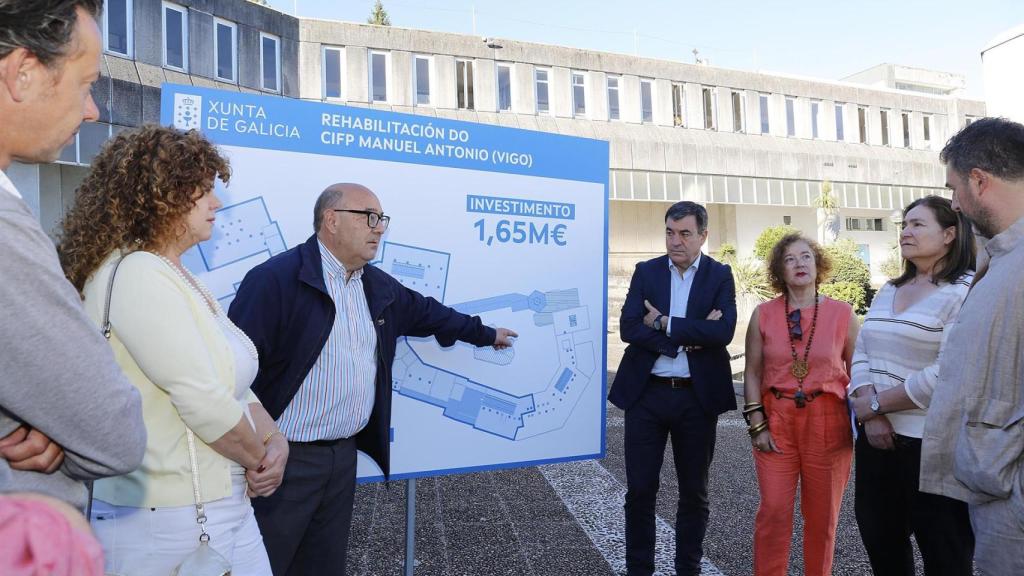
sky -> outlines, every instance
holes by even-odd
[[[632,0],[626,1],[586,0],[382,0],[393,26],[512,39],[693,63],[695,50],[713,66],[835,80],[885,62],[963,74],[967,78],[966,98],[985,99],[980,52],[998,33],[1024,23],[1024,0],[702,0]],[[365,22],[374,0],[268,0],[273,8],[303,17]]]

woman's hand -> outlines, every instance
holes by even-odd
[[[769,430],[767,428],[760,432],[751,439],[753,447],[757,452],[768,453],[773,452],[781,454],[782,452],[777,446]]]
[[[876,449],[885,450],[894,450],[895,446],[894,439],[895,433],[892,425],[887,417],[882,415],[878,415],[867,421],[863,422],[864,428],[869,444]]]
[[[288,443],[284,435],[276,432],[271,438],[266,448],[266,454],[256,469],[246,471],[246,477],[248,484],[247,492],[250,497],[259,496],[269,496],[273,494],[282,482],[289,451]]]

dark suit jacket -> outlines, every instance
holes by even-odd
[[[645,299],[665,315],[670,309],[671,283],[668,255],[637,264],[621,314],[620,331],[622,340],[628,344],[609,393],[609,401],[626,411],[639,399],[648,383],[653,365],[660,355],[676,358],[679,346],[699,346],[703,348],[687,354],[698,401],[705,412],[716,415],[736,408],[729,354],[725,347],[733,340],[737,319],[734,280],[730,268],[705,255],[701,259],[690,291],[685,318],[672,317],[671,322],[671,336],[643,325],[643,318],[646,314]],[[724,316],[718,320],[705,320],[712,309],[719,309]]]
[[[272,418],[277,419],[289,404],[318,358],[334,323],[336,309],[325,283],[317,238],[314,234],[304,243],[274,257],[246,273],[227,314],[252,340],[259,352],[259,371],[251,388]],[[377,361],[374,406],[367,426],[356,435],[357,448],[372,458],[382,470],[386,479],[389,475],[392,384],[391,372],[398,336],[434,336],[441,346],[450,346],[459,340],[479,346],[493,345],[496,336],[494,329],[483,325],[479,317],[464,315],[406,287],[378,268],[368,264],[363,269],[362,283],[377,335]]]

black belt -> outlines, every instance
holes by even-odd
[[[302,442],[296,442],[290,441],[290,444],[309,445],[313,446],[326,447],[332,447],[349,440],[354,440],[351,438],[339,438],[341,439],[325,440],[318,440]]]
[[[674,389],[685,388],[693,386],[693,380],[689,377],[666,377],[651,375],[648,381],[653,384],[668,386]]]

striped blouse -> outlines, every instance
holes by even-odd
[[[354,271],[347,283],[345,266],[321,243],[319,244],[326,287],[335,304],[336,311],[331,332],[318,358],[297,392],[278,420],[279,428],[289,440],[300,442],[345,438],[353,436],[367,424],[374,404],[377,338],[362,283],[362,269]]]
[[[947,330],[954,323],[971,284],[974,275],[968,273],[952,283],[941,283],[938,289],[897,315],[893,310],[896,288],[890,283],[886,283],[875,296],[856,341],[849,392],[870,384],[880,391],[903,384],[909,397],[919,408],[886,414],[896,432],[907,437],[921,438],[925,419],[925,411],[930,403],[938,379],[939,355]]]

